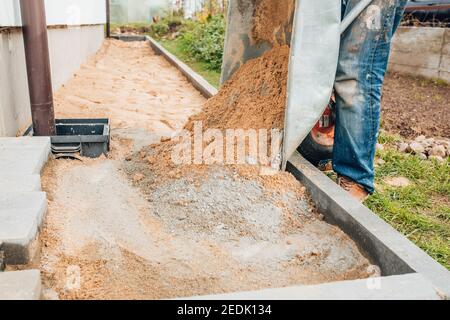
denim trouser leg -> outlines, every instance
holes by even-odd
[[[381,92],[390,52],[391,39],[401,20],[406,2],[406,0],[374,0],[371,4],[349,28],[342,36],[340,54],[335,84],[336,106],[336,128],[333,161],[334,170],[339,174],[345,176],[362,185],[370,192],[374,192],[374,158],[380,123]],[[343,12],[348,13],[360,0],[343,0]]]

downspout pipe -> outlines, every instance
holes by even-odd
[[[111,25],[110,20],[111,22],[110,5],[110,0],[105,0],[106,2],[106,37],[109,38],[110,38],[111,34]]]
[[[52,136],[56,135],[51,74],[48,43],[47,28],[44,0],[20,0],[22,27],[25,51],[28,82],[34,136]]]

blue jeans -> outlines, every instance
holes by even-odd
[[[333,168],[339,175],[346,176],[362,186],[371,194],[374,190],[374,159],[380,124],[381,94],[389,57],[392,38],[403,16],[406,0],[374,0],[342,36],[340,53],[335,85],[336,107],[336,123],[335,142],[333,156]],[[360,0],[343,0],[343,15],[349,12]]]

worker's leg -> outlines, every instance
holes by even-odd
[[[335,87],[337,116],[333,164],[334,170],[339,174],[347,177],[361,185],[369,192],[374,192],[374,158],[380,122],[380,107],[382,87],[389,57],[391,40],[403,14],[406,0],[375,0],[349,28],[342,37],[340,54]],[[346,0],[344,4],[344,9],[347,14],[360,0]]]

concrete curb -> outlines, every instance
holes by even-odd
[[[193,86],[203,94],[206,98],[210,98],[216,94],[217,94],[218,90],[207,82],[204,78],[195,72],[188,66],[161,46],[160,44],[150,37],[146,35],[146,40],[149,41],[150,45],[155,52],[156,53],[161,55],[174,66],[191,82]]]
[[[289,300],[441,300],[440,296],[427,280],[418,274],[405,275],[361,280],[346,281],[307,286],[299,286],[275,289],[269,289],[258,291],[243,292],[219,295],[196,297],[189,298],[186,300]]]

